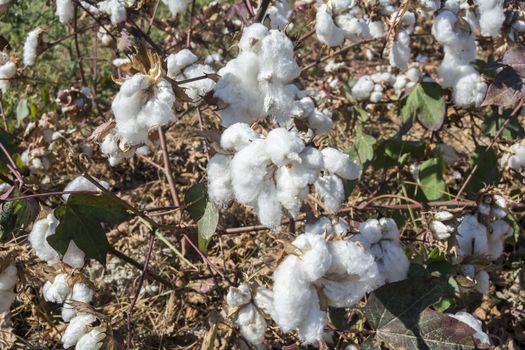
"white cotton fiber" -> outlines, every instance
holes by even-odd
[[[71,22],[74,16],[74,5],[72,0],[56,0],[56,15],[58,16],[61,23],[66,24]]]
[[[253,130],[248,124],[244,123],[235,123],[227,128],[221,135],[220,144],[223,149],[230,151],[239,151],[243,148],[250,144],[254,140],[262,138],[258,133]]]
[[[196,55],[192,53],[189,49],[184,49],[174,54],[170,54],[167,59],[167,74],[170,78],[175,79],[183,70],[185,68],[195,63],[198,59]]]
[[[190,0],[162,0],[163,3],[167,5],[172,15],[175,16],[179,13],[183,12],[186,8],[190,2]]]
[[[28,239],[34,251],[38,258],[45,261],[51,265],[59,261],[60,257],[59,253],[54,250],[47,242],[46,238],[54,233],[56,228],[58,225],[58,221],[53,214],[49,214],[46,218],[36,221],[33,225],[32,230],[29,235]]]
[[[45,300],[49,302],[60,304],[63,304],[70,292],[70,288],[67,280],[69,275],[65,274],[60,274],[55,277],[52,283],[48,280],[43,287],[43,295]]]
[[[261,67],[259,75],[259,79],[266,80],[278,81],[283,83],[287,83],[300,75],[300,69],[294,58],[294,49],[292,41],[287,37],[285,33],[277,30],[270,30],[266,36],[262,39],[261,46],[261,54],[260,60],[265,63]]]
[[[495,260],[499,258],[502,254],[504,249],[504,244],[505,240],[513,235],[515,229],[505,221],[501,219],[491,222],[491,225],[488,236],[488,253],[490,260]]]
[[[322,4],[317,10],[315,27],[316,31],[316,35],[319,41],[329,46],[336,46],[342,44],[345,38],[345,33],[341,28],[337,27],[333,20],[331,11],[326,4]]]
[[[71,291],[64,302],[62,309],[62,317],[65,322],[69,322],[76,314],[74,307],[67,302],[69,301],[81,302],[88,304],[92,301],[94,295],[94,291],[85,284],[81,283],[75,283]]]
[[[283,166],[295,162],[300,162],[301,160],[299,154],[305,147],[301,138],[295,133],[282,128],[276,128],[269,132],[266,139],[266,152],[274,164],[278,166]]]
[[[228,292],[226,298],[227,305],[232,308],[248,304],[251,301],[252,297],[250,286],[246,283],[242,283],[237,287],[229,287]]]
[[[65,192],[72,191],[100,191],[99,188],[86,178],[82,175],[77,177],[71,181],[65,186],[64,190]],[[108,190],[110,184],[105,181],[98,181],[102,186]],[[66,202],[71,194],[65,194],[62,197]]]
[[[488,253],[487,228],[479,222],[475,216],[471,215],[465,215],[460,225],[458,226],[457,231],[456,238],[458,246],[458,256],[469,256],[474,255],[483,256]]]
[[[106,332],[104,328],[100,327],[94,327],[91,331],[81,336],[76,345],[74,350],[98,350],[102,348],[104,340],[106,336]]]
[[[32,31],[28,33],[24,44],[23,53],[23,63],[27,66],[34,65],[36,60],[37,52],[38,47],[39,37],[42,32],[41,28],[37,28]]]
[[[253,52],[255,53],[260,52],[263,38],[265,38],[269,32],[267,28],[263,25],[259,23],[255,23],[251,25],[244,28],[239,44],[240,50],[246,52]]]
[[[189,98],[195,102],[199,101],[209,92],[214,89],[215,83],[213,79],[207,78],[202,79],[180,84],[184,89]],[[184,70],[184,79],[188,79],[199,78],[208,74],[210,75],[215,73],[215,70],[211,66],[207,65],[197,64],[193,64]]]
[[[248,340],[251,344],[262,344],[264,340],[264,336],[266,329],[267,325],[265,320],[263,316],[259,313],[256,307],[252,303],[244,306],[239,310],[237,315],[236,324],[240,327],[241,335]]]
[[[233,198],[233,190],[231,182],[230,168],[231,156],[228,156],[220,154],[215,154],[209,161],[207,166],[208,184],[208,196],[212,201],[221,207],[225,207]]]
[[[474,316],[466,312],[461,311],[454,314],[448,314],[448,316],[452,317],[466,324],[470,327],[475,331],[474,338],[480,341],[481,344],[492,345],[489,336],[485,333],[484,333],[482,329],[482,325],[481,321]]]
[[[332,257],[328,249],[327,243],[324,237],[320,235],[307,235],[305,234],[298,237],[291,243],[302,250],[303,254],[302,259],[302,267],[305,280],[310,282],[314,282],[321,278],[328,270],[332,263]]]
[[[351,93],[352,93],[352,97],[356,99],[357,100],[364,100],[368,99],[373,90],[375,85],[370,76],[366,75],[361,76],[352,88]]]
[[[480,16],[479,21],[482,36],[490,36],[494,37],[498,36],[502,26],[505,20],[504,7],[504,1],[500,0],[476,0],[479,7]]]
[[[10,81],[9,79],[13,78],[16,74],[16,66],[14,62],[8,61],[8,57],[7,56],[5,61],[4,59],[4,63],[0,66],[0,89],[2,93],[6,93],[8,90],[10,86]]]
[[[358,178],[360,169],[359,165],[355,163],[345,154],[336,149],[329,147],[320,150],[323,156],[323,160],[324,168],[332,174],[334,174],[344,179],[353,180]]]
[[[367,241],[369,245],[379,242],[382,237],[382,229],[378,219],[369,219],[359,224],[359,232],[362,237]]]
[[[278,199],[277,194],[276,187],[274,182],[268,180],[263,183],[259,196],[258,196],[255,208],[260,221],[264,225],[274,230],[276,230],[280,226],[281,222],[282,211],[282,207]]]
[[[271,28],[274,29],[284,30],[289,21],[289,19],[292,13],[288,0],[278,0],[273,2],[266,12],[266,15],[270,18]]]
[[[390,283],[402,280],[407,278],[410,263],[404,251],[399,242],[388,240],[382,240],[378,243],[371,246],[370,251],[375,258],[380,273],[386,283]]]
[[[100,11],[105,13],[110,16],[111,22],[113,25],[117,25],[119,23],[126,21],[127,17],[126,6],[125,0],[106,0],[98,3],[97,6]]]
[[[65,349],[74,346],[84,334],[88,333],[89,327],[96,319],[94,315],[88,314],[80,314],[71,319],[69,324],[62,336],[61,340]]]
[[[330,213],[337,213],[342,203],[345,199],[344,187],[341,179],[335,175],[329,175],[325,174],[325,175],[319,177],[318,180],[314,183],[315,191],[319,196],[322,202],[325,209]]]
[[[70,241],[67,249],[62,259],[63,262],[74,268],[80,269],[84,266],[85,258],[85,253],[76,245],[74,241]]]

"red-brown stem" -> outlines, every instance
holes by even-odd
[[[75,48],[77,59],[79,65],[79,69],[83,86],[88,87],[84,72],[82,58],[80,53],[79,42],[78,44],[77,25],[77,18],[78,6],[75,6],[73,21],[74,40]]]

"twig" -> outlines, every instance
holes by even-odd
[[[157,0],[156,2],[152,16],[149,22],[148,28],[146,32],[147,35],[149,35],[158,10],[160,2],[160,0]]]
[[[191,9],[190,11],[189,26],[187,34],[186,46],[187,48],[191,48],[191,40],[193,28],[193,20],[195,5],[196,0],[192,0]]]
[[[78,6],[75,6],[73,20],[74,41],[76,54],[78,63],[79,65],[79,69],[83,86],[86,87],[88,86],[87,83],[84,72],[82,58],[80,53],[79,42],[78,44],[77,25],[77,18]]]
[[[165,136],[164,132],[160,126],[158,129],[159,139],[161,146],[163,156],[164,164],[164,173],[167,178],[174,206],[180,207],[180,203],[173,178],[171,170],[171,165],[170,165]]]
[[[272,0],[262,0],[262,2],[256,13],[255,17],[253,17],[253,19],[252,23],[261,23],[267,10],[271,1]]]

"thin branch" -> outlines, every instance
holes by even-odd
[[[77,18],[78,6],[75,6],[73,20],[74,42],[77,59],[79,65],[79,69],[83,86],[86,87],[88,86],[87,83],[85,76],[83,65],[82,57],[81,57],[79,45],[78,41],[77,28]]]

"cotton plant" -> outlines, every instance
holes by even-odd
[[[215,70],[209,64],[197,64],[198,57],[192,53],[189,49],[184,49],[174,54],[169,55],[167,59],[167,76],[178,81],[190,80],[192,79],[199,78],[198,80],[186,82],[180,85],[185,91],[189,98],[195,103],[202,101],[202,98],[215,88],[215,82],[210,78],[201,78],[210,75],[215,75]]]
[[[111,130],[106,130],[100,146],[100,151],[108,157],[109,163],[113,166],[134,155],[137,149],[145,145],[149,139],[149,132],[154,129],[174,123],[177,118],[174,111],[176,97],[174,87],[162,67],[160,56],[149,52],[140,56],[134,56],[131,60],[131,67],[126,76],[119,80],[121,86],[112,103],[112,111],[115,118],[115,127]]]
[[[326,148],[320,151],[313,147],[307,146],[296,132],[281,128],[272,129],[265,138],[256,132],[246,123],[236,123],[225,130],[221,136],[220,145],[222,150],[210,159],[207,169],[208,177],[208,192],[210,199],[221,207],[225,207],[234,199],[241,204],[254,208],[262,224],[274,229],[278,229],[285,208],[293,218],[299,213],[303,202],[309,193],[309,186],[313,185],[326,210],[335,214],[338,210],[345,198],[342,179],[357,179],[360,167],[351,161],[348,156],[333,148]]]
[[[14,288],[18,280],[17,267],[13,264],[9,264],[2,269],[4,270],[0,271],[0,314],[8,312],[10,308],[16,297],[16,292],[15,294]]]
[[[16,74],[17,70],[16,65],[7,53],[8,52],[0,51],[0,91],[5,94],[9,89],[11,85],[10,79],[14,78]]]
[[[300,69],[295,60],[293,44],[286,34],[278,30],[270,29],[259,23],[255,23],[245,28],[240,39],[238,56],[227,63],[218,73],[221,77],[216,83],[214,96],[222,101],[225,107],[220,110],[222,125],[227,127],[238,122],[249,123],[269,117],[279,123],[284,124],[290,120],[291,110],[294,106],[294,92],[289,89],[289,83],[300,75]]]
[[[432,27],[432,33],[434,37],[439,43],[443,45],[445,55],[439,68],[440,84],[444,87],[448,87],[452,88],[454,105],[464,107],[472,105],[479,106],[483,100],[487,89],[487,86],[478,72],[469,64],[477,58],[477,52],[475,38],[470,26],[468,22],[457,13],[453,11],[457,9],[453,7],[450,9],[444,8],[437,16]]]

